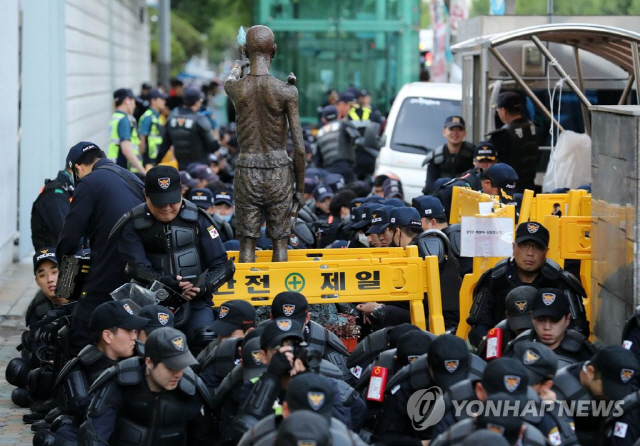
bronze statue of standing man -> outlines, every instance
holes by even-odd
[[[281,81],[271,76],[269,70],[276,48],[272,31],[266,26],[258,25],[250,28],[246,35],[245,53],[249,59],[236,61],[225,82],[225,90],[236,108],[236,125],[240,154],[236,162],[234,185],[237,221],[236,231],[240,244],[239,261],[246,263],[255,262],[256,241],[261,235],[261,226],[263,215],[266,220],[266,236],[273,241],[273,262],[287,261],[287,245],[291,228],[290,219],[292,210],[304,206],[304,185],[305,151],[298,109],[298,92],[295,86]],[[293,161],[286,155],[287,128],[290,128],[294,148]],[[241,77],[242,68],[250,64],[250,69],[245,77]]]

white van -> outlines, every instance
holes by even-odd
[[[417,82],[404,85],[396,97],[389,114],[384,134],[384,144],[380,151],[377,161],[376,174],[385,173],[393,173],[402,181],[405,201],[409,201],[414,197],[421,195],[426,179],[426,166],[421,166],[427,153],[445,142],[442,132],[446,117],[454,115],[461,115],[461,107],[462,89],[460,84],[453,84],[422,82]]]

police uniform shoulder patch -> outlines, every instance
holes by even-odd
[[[179,336],[175,338],[171,341],[175,349],[179,351],[184,351],[185,345],[184,338]]]
[[[524,354],[523,358],[523,362],[525,365],[529,365],[533,364],[539,360],[540,356],[534,352],[529,349],[527,349]]]
[[[628,424],[621,422],[616,422],[613,435],[620,438],[625,438],[626,436],[627,431],[628,427]]]
[[[512,393],[519,387],[521,380],[522,379],[518,376],[512,375],[505,375],[503,379],[504,381],[505,389],[511,393]]]
[[[169,315],[166,313],[161,312],[157,314],[157,315],[159,323],[164,326],[165,325],[168,323],[169,319]]]
[[[562,441],[561,436],[557,427],[553,427],[549,432],[548,436],[549,444],[553,446],[558,446],[562,444]]]
[[[628,350],[630,350],[633,344],[633,342],[629,340],[624,340],[622,344],[622,347]]]
[[[170,178],[158,178],[158,185],[159,185],[161,189],[165,190],[169,188],[170,184]]]
[[[528,305],[528,301],[524,300],[520,301],[516,301],[515,303],[516,309],[517,309],[519,313],[525,313],[527,309]]]
[[[307,395],[308,401],[312,409],[317,411],[318,410],[322,407],[325,401],[325,397],[324,393],[318,392],[308,392]]]
[[[221,319],[228,315],[229,309],[229,308],[223,305],[223,306],[220,307],[219,316],[220,320]]]
[[[212,225],[207,228],[207,229],[212,239],[219,237],[219,234],[215,227]]]
[[[123,307],[129,314],[134,315],[134,313],[129,304],[124,302]]]
[[[291,320],[278,320],[277,323],[277,327],[282,331],[288,331],[290,330],[292,325]]]
[[[445,368],[449,373],[453,373],[458,369],[459,365],[459,360],[445,360],[444,362]]]
[[[621,370],[620,378],[621,376],[621,381],[626,384],[627,383],[631,380],[634,375],[634,370],[625,368]]]
[[[550,306],[555,301],[556,297],[557,296],[553,293],[543,293],[542,295],[543,303],[548,306]]]
[[[283,313],[288,317],[292,316],[295,311],[295,305],[293,304],[284,304],[283,307]]]
[[[502,426],[495,424],[491,423],[487,423],[486,428],[488,430],[494,433],[501,435],[503,435],[505,428]]]

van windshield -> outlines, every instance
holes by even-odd
[[[404,152],[420,154],[426,154],[429,149],[434,149],[445,142],[442,132],[445,120],[449,116],[461,114],[461,102],[457,100],[438,99],[419,97],[408,97],[403,102],[400,108],[394,128],[390,145],[393,150]]]

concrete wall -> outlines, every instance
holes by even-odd
[[[592,266],[593,314],[597,314],[597,319],[591,323],[596,336],[604,342],[619,343],[624,322],[632,313],[634,306],[640,304],[639,285],[640,271],[635,260],[638,247],[638,220],[640,177],[640,106],[597,106],[592,108],[592,249],[594,255]]]
[[[77,142],[88,139],[106,150],[109,135],[108,123],[113,110],[112,92],[118,88],[131,88],[138,93],[142,81],[150,81],[150,41],[147,8],[144,0],[66,0],[62,2],[46,0],[30,0],[21,2],[23,7],[21,118],[23,139],[20,147],[19,214],[19,257],[27,256],[32,249],[30,237],[30,210],[45,178],[51,178],[63,167],[68,149]],[[10,112],[16,114],[17,106]]]
[[[0,165],[0,174],[6,189],[0,196],[0,261],[0,267],[12,262],[13,254],[13,243],[16,235],[17,227],[18,182],[18,115],[19,83],[19,0],[7,0],[2,2],[2,11],[0,18],[0,77],[4,85],[2,115],[0,119],[0,135],[2,135],[2,161]]]

